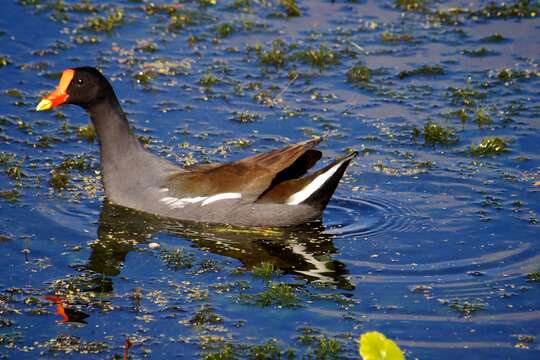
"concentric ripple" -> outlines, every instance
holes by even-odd
[[[405,232],[417,230],[421,225],[427,221],[414,209],[398,202],[384,198],[369,197],[364,199],[352,198],[334,197],[332,201],[327,208],[325,215],[324,222],[327,227],[326,233],[338,237],[343,237],[365,239],[378,237],[386,235],[392,232]]]

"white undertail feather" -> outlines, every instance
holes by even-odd
[[[344,159],[323,173],[318,176],[306,186],[301,190],[293,194],[286,200],[286,204],[291,205],[297,205],[301,203],[307,199],[324,185],[335,173],[341,166],[343,162],[349,159]]]

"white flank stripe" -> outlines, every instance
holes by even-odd
[[[207,198],[208,199],[204,200],[201,206],[204,206],[216,201],[224,200],[229,199],[238,199],[242,198],[242,197],[241,193],[220,193]]]
[[[286,200],[286,204],[291,205],[297,205],[309,198],[310,196],[322,186],[323,186],[328,179],[332,177],[346,159],[338,163],[328,170],[318,176],[311,182],[305,187],[301,190],[293,194]]]
[[[165,197],[159,200],[163,202],[172,208],[182,208],[186,206],[187,205],[197,203],[205,200],[207,197],[182,198],[180,199],[172,197]]]

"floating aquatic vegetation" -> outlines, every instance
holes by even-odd
[[[22,92],[18,89],[14,88],[13,89],[9,89],[4,91],[4,93],[8,96],[18,98],[22,98],[23,96]]]
[[[210,6],[215,6],[217,4],[217,0],[198,0],[198,2],[200,5],[205,7]]]
[[[0,197],[8,202],[13,203],[17,203],[19,200],[21,195],[19,191],[15,189],[12,190],[0,191]]]
[[[221,80],[211,73],[207,73],[200,78],[199,83],[202,86],[207,90],[211,90],[213,86],[219,84]]]
[[[177,4],[157,4],[153,2],[148,2],[144,4],[143,10],[149,15],[154,15],[158,13],[162,13],[171,15],[176,13],[180,8]]]
[[[490,138],[484,138],[478,146],[472,145],[470,147],[470,153],[474,156],[491,156],[498,155],[504,153],[508,151],[508,146],[506,142],[502,139],[497,137],[492,137]]]
[[[500,33],[495,33],[491,35],[489,35],[480,39],[481,42],[490,43],[498,43],[502,42],[506,40]]]
[[[194,259],[192,255],[188,253],[184,250],[180,248],[178,249],[169,250],[165,248],[161,248],[160,253],[160,258],[170,270],[177,271],[183,269],[187,269],[192,267]]]
[[[514,70],[509,68],[505,68],[497,72],[496,77],[503,82],[509,82],[514,80],[523,79],[528,79],[532,77],[540,77],[540,71],[517,70]]]
[[[456,299],[438,299],[439,304],[447,305],[448,307],[466,317],[469,317],[473,314],[486,308],[486,304],[477,299],[469,301],[470,300]]]
[[[402,350],[397,345],[395,342],[387,338],[384,334],[377,332],[368,332],[363,334],[362,334],[359,340],[359,344],[358,351],[363,360],[405,360]]]
[[[339,340],[326,337],[327,336],[323,336],[318,339],[317,346],[314,351],[316,359],[340,359],[340,353],[342,346]]]
[[[90,143],[94,142],[97,136],[95,129],[92,124],[87,124],[89,125],[78,127],[77,132],[77,134],[78,138],[83,139]]]
[[[49,185],[55,189],[57,190],[61,190],[66,188],[69,183],[69,176],[64,172],[60,170],[56,170],[51,171],[51,176],[49,180]]]
[[[264,307],[272,306],[283,307],[297,307],[300,305],[300,301],[296,294],[294,289],[291,285],[283,283],[270,283],[264,291],[253,295],[243,295],[239,298],[247,303],[254,304]]]
[[[87,19],[85,26],[85,28],[91,31],[96,32],[110,32],[116,28],[124,23],[124,13],[122,9],[117,9],[109,11],[106,17],[98,16],[91,18]]]
[[[216,32],[220,37],[224,38],[228,36],[234,32],[235,30],[232,24],[228,23],[222,23],[216,27]]]
[[[526,279],[529,283],[530,282],[540,283],[540,272],[534,272],[526,275]]]
[[[483,126],[491,124],[493,121],[484,108],[478,108],[475,112],[475,120],[479,127],[483,127]]]
[[[196,24],[200,16],[197,12],[189,10],[183,9],[177,9],[171,14],[169,22],[168,27],[169,31],[179,31],[184,29],[188,26]]]
[[[416,139],[421,135],[423,136],[425,145],[429,145],[434,146],[438,144],[441,145],[450,145],[458,143],[458,138],[453,129],[451,128],[445,128],[438,124],[430,120],[425,124],[423,131],[421,131],[415,128],[413,130],[413,138]]]
[[[188,322],[192,325],[199,326],[207,324],[215,324],[223,322],[223,318],[217,314],[215,312],[211,307],[207,305],[203,305],[193,316]]]
[[[395,0],[394,2],[394,6],[399,9],[405,11],[423,12],[427,10],[427,5],[431,2],[428,0]]]
[[[409,34],[396,34],[388,32],[382,32],[380,36],[381,41],[386,42],[394,43],[403,42],[411,42],[415,39]]]
[[[539,5],[535,1],[525,0],[516,0],[513,4],[490,2],[483,8],[472,12],[470,15],[488,19],[493,18],[536,18],[540,10]]]
[[[494,53],[495,52],[491,51],[484,47],[480,47],[482,48],[474,49],[466,49],[462,50],[462,54],[466,56],[473,57],[482,57],[490,55],[493,55]]]
[[[98,38],[95,36],[81,35],[77,35],[73,37],[73,42],[76,44],[80,45],[87,44],[94,45],[99,43],[100,42]]]
[[[295,358],[295,350],[291,348],[283,349],[279,346],[278,342],[274,338],[260,345],[256,345],[250,346],[248,355],[250,359],[255,359],[259,360],[268,359],[291,359]]]
[[[296,0],[281,0],[281,5],[283,6],[288,17],[297,17],[301,16],[301,12]]]
[[[60,335],[57,337],[49,340],[45,342],[38,345],[39,347],[43,348],[52,353],[62,353],[97,354],[106,351],[109,347],[107,343],[103,342],[96,341],[86,342],[78,337],[66,335]]]
[[[263,65],[272,65],[277,68],[284,67],[287,61],[287,56],[285,47],[285,43],[281,39],[277,39],[272,42],[270,50],[266,51],[262,50],[262,46],[259,42],[255,46],[255,50],[259,58],[260,63]]]
[[[340,63],[337,54],[330,49],[326,44],[321,44],[318,49],[311,48],[298,54],[299,58],[303,60],[306,63],[314,67],[318,67],[321,72],[327,67]]]
[[[20,180],[23,178],[28,176],[22,171],[22,165],[23,161],[19,162],[14,164],[6,169],[5,172],[8,176],[14,180]]]
[[[488,93],[478,91],[478,90],[472,88],[470,81],[467,81],[467,84],[465,88],[451,87],[448,89],[452,97],[453,102],[457,104],[461,103],[465,106],[470,107],[475,106],[476,100],[485,99]]]
[[[57,169],[66,171],[75,170],[81,171],[86,170],[90,168],[90,166],[86,160],[86,159],[81,156],[80,157],[66,158],[57,168]]]
[[[444,69],[441,65],[425,65],[411,70],[407,70],[401,71],[398,75],[400,79],[404,79],[409,77],[418,76],[439,76],[445,74]]]
[[[157,45],[154,41],[143,39],[136,41],[136,49],[141,51],[144,52],[150,53],[154,53],[158,50],[158,46]]]
[[[209,353],[204,355],[203,360],[232,360],[237,358],[237,354],[231,344],[225,344],[222,350],[215,352]]]
[[[276,277],[280,276],[283,272],[273,264],[268,262],[262,262],[262,263],[258,265],[253,267],[251,270],[252,275],[257,278],[261,278],[265,280],[269,280]]]
[[[259,114],[248,111],[243,111],[241,112],[235,111],[231,119],[234,121],[242,123],[247,123],[254,122],[260,119],[261,117]]]
[[[366,66],[360,63],[348,70],[347,75],[347,80],[351,83],[360,84],[368,82],[370,79],[372,74],[372,70]]]

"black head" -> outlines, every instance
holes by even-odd
[[[92,105],[110,97],[115,97],[114,92],[110,84],[103,74],[98,70],[92,67],[78,67],[74,69],[74,75],[66,91],[69,96],[66,103],[78,105],[86,109]]]
[[[46,110],[64,104],[75,104],[87,109],[96,104],[108,99],[116,98],[114,92],[108,80],[102,75],[100,71],[92,67],[79,67],[72,69],[66,69],[63,73],[59,84],[56,89],[39,103],[36,109],[37,111]]]

